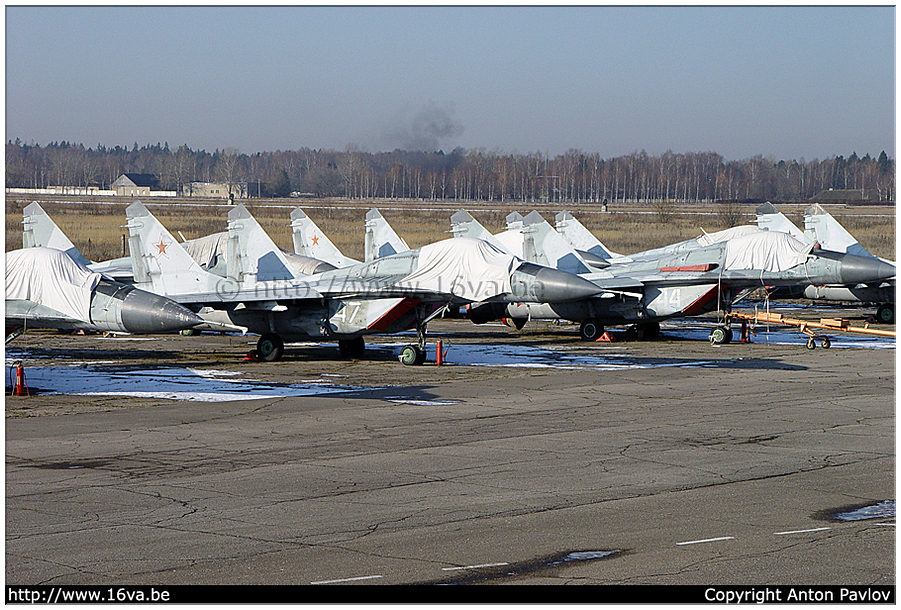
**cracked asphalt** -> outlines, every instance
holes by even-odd
[[[895,349],[816,349],[761,342],[716,346],[663,333],[657,341],[580,344],[573,329],[538,325],[524,333],[444,319],[429,326],[431,338],[447,338],[448,366],[406,367],[397,362],[391,346],[411,338],[383,337],[369,339],[371,355],[360,361],[340,361],[335,347],[290,347],[281,363],[241,362],[251,339],[213,335],[162,337],[139,343],[34,332],[14,344],[27,368],[56,365],[107,367],[120,372],[157,366],[215,369],[274,386],[312,380],[349,385],[345,393],[199,402],[153,397],[55,395],[48,393],[6,399],[6,584],[396,584],[419,583],[550,584],[895,584],[894,517],[842,523],[822,516],[895,499]],[[514,349],[518,344],[565,351],[568,357],[606,355],[630,365],[616,369],[455,365],[453,357],[471,343]]]

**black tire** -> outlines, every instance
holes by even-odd
[[[894,308],[893,304],[884,304],[879,306],[877,310],[876,316],[878,321],[882,323],[889,324],[894,324]]]
[[[814,339],[810,338],[808,341],[806,346],[808,350],[814,350],[816,347],[816,343]]]
[[[282,356],[284,352],[284,344],[282,340],[278,335],[272,333],[268,333],[261,336],[258,341],[256,350],[258,358],[263,361],[270,362],[279,360]]]
[[[401,352],[399,356],[399,360],[402,364],[410,366],[417,366],[424,363],[426,356],[425,352],[415,345],[408,345],[401,349]]]
[[[821,342],[821,347],[824,349],[829,349],[831,345],[829,338],[825,337],[824,337]]]
[[[418,366],[424,364],[427,358],[427,352],[424,350],[417,347],[418,353],[417,358],[415,364]]]
[[[596,341],[604,332],[604,326],[595,318],[588,318],[581,323],[579,331],[581,339],[585,341]]]
[[[730,343],[733,337],[732,329],[724,326],[719,326],[714,328],[709,337],[712,344],[726,344]]]
[[[636,335],[639,340],[655,339],[659,337],[660,329],[659,323],[655,322],[636,324],[635,331],[636,329]]]
[[[365,343],[363,338],[359,336],[359,338],[347,340],[339,340],[338,345],[342,357],[352,359],[360,359],[363,357],[365,350]]]

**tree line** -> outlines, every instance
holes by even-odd
[[[714,152],[665,153],[653,156],[643,151],[604,159],[599,153],[571,150],[559,155],[510,153],[458,147],[449,153],[398,150],[372,153],[349,146],[344,151],[303,149],[245,154],[232,147],[209,152],[182,145],[174,149],[165,144],[86,148],[83,144],[55,141],[44,146],[24,143],[17,139],[6,144],[6,187],[43,188],[50,186],[97,186],[105,189],[123,173],[155,174],[162,190],[180,191],[187,182],[247,182],[249,197],[284,197],[300,194],[357,199],[393,199],[491,201],[643,202],[802,201],[828,189],[858,189],[867,200],[895,201],[894,161],[883,151],[877,156],[835,156],[820,160],[778,160],[760,155],[733,162]]]

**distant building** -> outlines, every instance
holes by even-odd
[[[866,189],[830,189],[821,191],[811,198],[810,201],[818,203],[829,203],[840,204],[868,202],[873,200],[870,191]]]
[[[228,183],[193,182],[183,184],[183,196],[189,197],[229,198],[229,193],[233,193],[235,198],[247,198],[248,187],[246,182],[232,183],[230,191]]]
[[[111,188],[117,196],[150,196],[152,190],[158,190],[159,180],[154,174],[123,173],[116,181],[112,183]]]

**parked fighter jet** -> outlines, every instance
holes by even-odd
[[[469,307],[470,318],[478,324],[502,317],[511,320],[519,327],[529,319],[565,319],[581,323],[580,334],[584,340],[596,340],[603,332],[604,325],[635,324],[639,336],[655,336],[659,331],[659,322],[670,317],[695,315],[716,309],[728,310],[730,304],[741,292],[758,287],[835,283],[858,283],[876,281],[894,276],[894,266],[876,259],[814,249],[812,244],[805,244],[784,233],[757,231],[752,226],[751,231],[738,228],[638,254],[613,262],[605,269],[581,275],[605,290],[601,295],[569,303],[519,304],[480,304]],[[550,226],[536,215],[525,225],[539,243],[550,243]],[[547,260],[561,260],[560,252],[554,252]]]
[[[295,208],[290,214],[294,248],[296,254],[313,258],[332,264],[337,268],[358,264],[360,261],[344,256],[341,252],[308,216],[299,208]]]
[[[815,204],[807,208],[804,213],[805,231],[801,230],[770,203],[765,203],[758,207],[756,222],[761,229],[786,232],[807,243],[816,244],[824,249],[865,257],[873,257],[844,227],[819,205]],[[804,286],[803,290],[787,288],[776,292],[774,296],[786,298],[807,298],[812,300],[879,303],[876,314],[878,320],[885,323],[894,323],[895,278],[891,278],[881,282],[862,283],[851,285],[826,285],[816,284]],[[889,264],[894,264],[884,259],[877,259]]]
[[[33,247],[6,253],[6,298],[5,302],[7,343],[28,328],[53,328],[67,330],[91,330],[130,333],[165,333],[190,328],[203,322],[200,317],[170,299],[113,281],[74,261],[67,252],[51,248]]]
[[[207,320],[242,327],[261,335],[256,352],[261,359],[273,361],[282,356],[284,340],[337,339],[343,354],[358,357],[364,349],[363,335],[375,333],[392,333],[415,327],[419,338],[418,345],[404,347],[400,360],[406,364],[421,364],[424,360],[426,324],[450,304],[477,302],[555,302],[583,298],[600,292],[596,285],[570,274],[524,262],[479,240],[448,240],[356,265],[322,272],[299,279],[259,280],[259,258],[255,267],[241,264],[241,274],[230,272],[225,278],[205,273],[139,201],[126,208],[135,284],[189,306]]]

